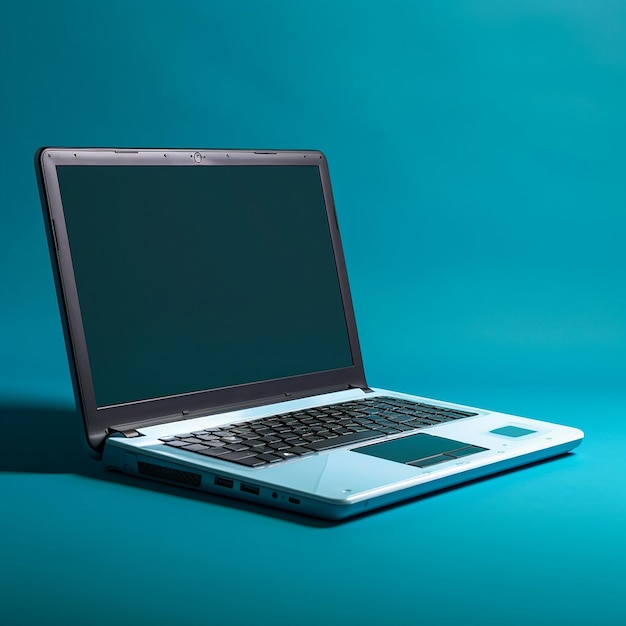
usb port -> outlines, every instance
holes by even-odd
[[[234,484],[233,480],[228,479],[221,477],[215,477],[214,482],[215,485],[222,487],[229,488],[233,488]]]
[[[293,497],[289,497],[288,500],[291,503],[296,504],[300,504],[300,499]]]
[[[257,487],[243,483],[241,483],[240,488],[241,491],[247,493],[255,495],[259,495],[260,491],[261,490]]]

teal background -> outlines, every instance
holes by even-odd
[[[620,623],[626,616],[621,600],[625,546],[624,376],[626,355],[626,297],[623,290],[626,137],[626,5],[621,1],[492,0],[430,2],[73,2],[5,2],[0,9],[0,411],[13,439],[4,439],[0,457],[1,531],[0,614],[9,623],[118,623],[255,623],[321,622],[398,623]],[[588,439],[574,455],[398,507],[339,526],[315,524],[162,487],[140,488],[133,480],[106,475],[81,450],[32,163],[34,150],[42,145],[318,148],[328,156],[369,383],[569,423],[586,429]],[[43,434],[64,451],[61,459],[48,452]],[[194,592],[205,598],[201,609],[188,598]],[[34,426],[25,452],[24,423]],[[186,599],[177,616],[174,599]]]

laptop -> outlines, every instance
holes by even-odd
[[[322,518],[340,519],[570,451],[582,442],[583,433],[575,428],[374,387],[366,381],[326,158],[320,151],[165,149],[41,148],[34,157],[76,402],[82,414],[88,443],[109,470]]]

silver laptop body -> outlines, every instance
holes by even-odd
[[[109,468],[138,476],[323,518],[340,519],[494,473],[565,453],[580,444],[584,434],[576,428],[370,387],[364,372],[326,159],[319,151],[43,148],[36,153],[35,163],[77,406],[82,414],[89,446]]]

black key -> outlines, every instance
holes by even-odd
[[[427,423],[426,424],[422,421],[424,420],[417,419],[410,422],[403,422],[403,425],[406,426],[410,427],[414,429],[424,428],[426,426],[431,425]]]
[[[275,435],[271,436],[264,436],[260,438],[260,440],[268,444],[275,443],[281,441],[281,438]]]
[[[294,435],[301,435],[299,436],[310,434],[311,431],[307,428],[297,428],[293,430]]]
[[[253,456],[249,456],[251,457],[246,457],[233,461],[241,465],[244,465],[250,467],[259,467],[267,464],[267,462],[260,459],[260,458]]]
[[[389,416],[386,418],[390,421],[395,422],[400,422],[409,421],[415,418],[413,417],[415,416],[398,413],[396,413],[396,414],[390,417]]]
[[[211,449],[206,446],[201,444],[193,444],[185,447],[184,446],[184,450],[195,452],[199,452],[206,449]]]
[[[245,429],[247,430],[240,429],[242,430],[237,431],[237,437],[241,437],[243,439],[257,439],[262,436],[250,429]]]
[[[259,439],[248,439],[243,442],[243,443],[248,446],[248,447],[257,449],[260,448],[265,448],[267,443]]]
[[[192,437],[192,434],[190,433],[184,433],[176,435],[176,437],[180,439]]]
[[[242,443],[234,443],[232,444],[228,444],[224,446],[226,448],[230,450],[235,452],[249,450],[250,448],[249,446],[241,444]]]
[[[202,434],[196,435],[196,438],[201,439],[199,440],[206,441],[217,440],[218,438],[216,435],[207,433]]]
[[[271,432],[271,428],[269,426],[260,424],[258,425],[254,425],[253,429],[257,434],[262,435]]]
[[[388,421],[390,420],[383,420],[381,419],[375,423],[375,428],[378,429],[383,426],[388,427],[395,428],[398,424],[399,423]]]
[[[211,448],[207,447],[207,448],[203,450],[199,450],[198,453],[201,454],[212,457],[220,457],[224,455],[233,452],[223,447],[217,448]]]
[[[165,436],[167,437],[162,437],[158,439],[163,442],[175,441],[176,439],[176,437],[172,436]]]
[[[399,415],[401,414],[391,411],[383,411],[380,413],[381,417],[388,419],[396,419],[401,416]]]
[[[166,446],[167,445],[173,447],[183,448],[189,445],[191,445],[182,440],[174,439],[176,440],[164,442]]]
[[[403,432],[413,430],[413,428],[402,423],[398,423],[393,426],[393,428],[397,431],[395,432],[399,431]]]
[[[249,450],[247,451],[242,451],[236,452],[228,450],[227,454],[223,454],[218,458],[225,460],[234,461],[236,462],[244,458],[249,457],[256,456],[255,453]]]
[[[253,453],[257,455],[266,454],[273,454],[277,451],[276,450],[266,445],[262,445],[264,446],[257,446],[250,448]]]
[[[353,431],[347,428],[342,427],[342,428],[334,430],[335,433],[339,435],[347,435],[353,433]]]
[[[261,454],[257,456],[257,458],[264,461],[268,463],[274,463],[283,460],[282,458],[274,454],[270,454],[268,453],[266,454]]]
[[[236,428],[231,428],[231,432],[232,432],[237,436],[248,436],[250,433],[255,432],[249,427],[238,427]]]
[[[289,451],[281,451],[276,453],[276,454],[284,460],[286,460],[294,458],[298,458],[298,455],[293,453]]]
[[[350,444],[377,438],[384,436],[384,433],[375,431],[368,431],[366,432],[356,433],[339,436],[328,440],[317,442],[312,442],[307,445],[311,450],[319,451],[339,447]]]
[[[295,438],[290,438],[285,440],[285,443],[287,443],[291,446],[300,446],[304,445],[305,446],[309,443],[306,439],[298,437],[293,437]]]
[[[268,444],[268,448],[269,447],[275,450],[285,450],[290,448],[291,446],[288,444],[284,442],[276,442]]]
[[[223,442],[228,443],[239,443],[243,441],[244,440],[240,437],[236,436],[222,436],[221,438]]]
[[[354,422],[363,425],[369,425],[374,424],[374,421],[371,419],[363,417],[356,417],[355,419],[354,417]]]
[[[214,448],[220,448],[224,447],[224,446],[223,442],[219,439],[213,439],[215,440],[203,441],[203,445]]]
[[[309,454],[313,452],[311,449],[310,449],[297,446],[291,448],[286,452],[289,452],[295,455],[299,456],[303,456]]]
[[[402,428],[398,425],[397,429],[395,424],[393,427],[387,426],[379,426],[377,430],[387,435],[392,434],[396,434],[400,432],[402,432]]]
[[[309,441],[310,442],[322,441],[324,438],[318,435],[307,435],[302,438],[307,442],[307,446]]]

